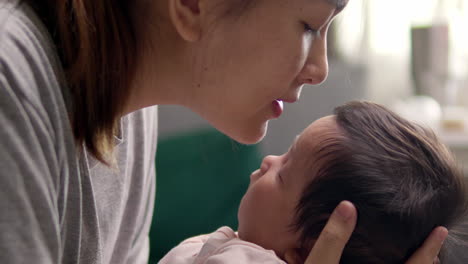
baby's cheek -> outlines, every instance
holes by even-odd
[[[252,186],[252,195],[255,197],[252,199],[265,200],[270,200],[275,193],[277,192],[274,180],[271,176],[270,179],[262,178]]]

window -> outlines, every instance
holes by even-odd
[[[468,75],[468,0],[352,0],[342,15],[337,18],[334,27],[334,41],[333,46],[337,55],[350,63],[363,64],[368,67],[368,78],[367,85],[372,99],[383,102],[413,93],[413,86],[411,73],[411,26],[425,26],[433,24],[447,23],[449,30],[449,69],[448,75],[453,79],[466,79]]]

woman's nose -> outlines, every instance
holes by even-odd
[[[315,38],[310,49],[306,62],[299,76],[299,81],[303,84],[317,85],[323,82],[327,78],[328,72],[327,44],[326,37],[326,32],[323,36],[319,36]]]

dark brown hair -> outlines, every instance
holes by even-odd
[[[450,230],[446,245],[457,240],[456,234],[465,220],[468,204],[462,175],[450,153],[431,131],[406,120],[379,105],[367,102],[351,102],[335,109],[336,121],[343,135],[335,140],[325,140],[315,153],[314,161],[321,160],[317,174],[312,176],[313,180],[306,187],[297,208],[295,228],[302,233],[301,241],[305,248],[317,239],[328,218],[337,205],[344,200],[352,201],[358,210],[358,221],[354,232],[344,250],[340,263],[403,263],[423,242],[434,228],[442,225]],[[446,248],[441,251],[441,258],[447,252]]]
[[[129,93],[129,86],[134,67],[135,49],[135,40],[129,12],[132,1],[122,0],[115,1],[107,0],[33,0],[35,1],[25,1],[33,7],[47,26],[55,42],[65,73],[72,100],[69,114],[74,135],[77,145],[84,143],[88,150],[98,159],[105,162],[107,154],[113,150],[113,136],[116,130],[118,121],[121,115]]]
[[[135,3],[131,0],[22,0],[32,6],[46,25],[55,42],[65,73],[72,100],[69,114],[74,135],[77,144],[84,144],[91,154],[101,161],[106,163],[108,156],[113,148],[113,137],[124,109],[130,91],[129,86],[134,73],[137,54],[135,30],[132,17],[132,8]],[[253,1],[243,0],[232,0],[225,4],[226,14],[237,16],[251,6]]]

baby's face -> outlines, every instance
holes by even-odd
[[[301,197],[303,190],[312,179],[314,174],[314,149],[324,140],[337,135],[338,128],[334,116],[327,116],[314,122],[300,134],[287,152],[280,156],[268,156],[264,158],[260,168],[251,174],[249,187],[240,204],[238,215],[239,223],[238,234],[241,239],[257,244],[265,248],[274,250],[279,257],[283,258],[285,252],[289,249],[300,248],[299,241],[300,234],[292,230],[296,207]]]

